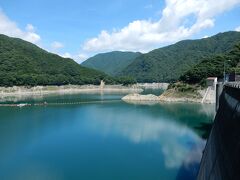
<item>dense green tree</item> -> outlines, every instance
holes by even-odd
[[[240,43],[234,46],[234,48],[228,52],[224,54],[213,56],[209,58],[204,59],[203,61],[195,66],[180,77],[180,80],[189,83],[193,84],[200,83],[205,79],[212,76],[221,78],[223,77],[224,67],[224,63],[225,65],[225,69],[226,73],[234,73],[236,70],[237,74],[239,70],[240,54]]]
[[[48,52],[30,43],[17,38],[11,38],[4,35],[0,35],[0,86],[27,85],[31,86],[40,85],[54,85],[77,84],[81,85],[84,84],[99,84],[102,79],[108,82],[117,82],[113,78],[101,72],[81,66],[73,60],[68,58],[63,58],[57,55]]]
[[[138,57],[118,75],[130,76],[135,77],[138,82],[172,82],[178,80],[180,76],[201,62],[206,58],[210,58],[218,54],[224,53],[228,51],[233,48],[236,43],[240,42],[240,32],[232,32],[221,33],[211,37],[197,40],[187,40],[176,43],[176,44],[154,50],[146,54],[144,54]],[[219,71],[219,68],[211,70],[215,71]],[[198,76],[198,72],[196,70],[196,76]]]

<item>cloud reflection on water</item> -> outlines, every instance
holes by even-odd
[[[159,118],[155,118],[148,116],[145,114],[137,115],[137,119],[135,112],[127,112],[129,113],[127,117],[122,114],[122,116],[116,116],[115,111],[108,111],[108,113],[95,113],[99,116],[95,116],[94,114],[90,114],[90,119],[95,122],[89,123],[95,131],[102,133],[105,136],[116,135],[121,137],[126,138],[130,141],[135,144],[150,143],[155,143],[159,144],[159,148],[164,156],[165,162],[165,166],[168,168],[178,168],[184,164],[186,167],[192,163],[199,162],[201,157],[205,141],[200,138],[193,130],[181,124],[176,122],[172,119]]]

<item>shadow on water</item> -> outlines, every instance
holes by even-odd
[[[138,103],[134,104],[136,108],[137,107],[140,108],[141,106],[141,111],[148,115],[153,117],[157,119],[170,119],[173,121],[188,127],[198,134],[202,139],[206,140],[211,130],[212,122],[213,117],[214,119],[215,113],[215,109],[214,105],[206,105],[191,103],[160,103],[158,104],[154,102],[155,103],[149,104],[142,104]]]
[[[199,164],[202,154],[198,153],[199,159],[199,161],[192,161],[188,162],[188,160],[184,161],[184,162],[179,169],[176,179],[177,180],[193,180],[197,179],[198,172],[200,167],[200,162]],[[204,140],[207,140],[210,134],[212,127],[213,124],[211,123],[207,123],[203,122],[198,126],[193,127],[198,131],[199,131],[199,133]],[[195,154],[196,149],[194,148],[192,148],[187,157],[191,157],[194,153]]]
[[[200,167],[200,161],[203,153],[203,149],[205,145],[205,143],[204,143],[199,146],[193,146],[190,151],[185,158],[185,159],[181,165],[178,171],[176,178],[176,180],[193,180],[197,179],[198,172]]]
[[[187,166],[189,167],[187,167],[184,165],[181,166],[177,175],[176,180],[193,180],[197,179],[197,175],[199,170],[200,164],[195,162],[196,163],[193,163]]]
[[[200,131],[201,137],[206,140],[206,138],[207,140],[209,136],[211,131],[212,127],[213,124],[211,123],[207,123],[204,122],[200,123],[200,125],[195,127],[194,128]]]

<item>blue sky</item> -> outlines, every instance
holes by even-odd
[[[62,0],[10,0],[0,0],[0,33],[30,41],[49,51],[57,53],[63,56],[69,56],[80,62],[88,57],[101,52],[106,52],[115,50],[130,51],[139,51],[144,52],[176,42],[183,39],[191,39],[200,38],[213,35],[217,33],[232,30],[236,30],[240,25],[240,0],[218,0],[217,4],[215,0],[130,0],[90,0],[86,1],[80,0],[70,0],[66,1]]]

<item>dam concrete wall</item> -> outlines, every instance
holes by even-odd
[[[239,86],[234,86],[230,84],[226,84],[223,88],[219,101],[217,113],[215,117],[214,123],[202,157],[200,168],[198,176],[198,180],[240,180],[240,90]]]

